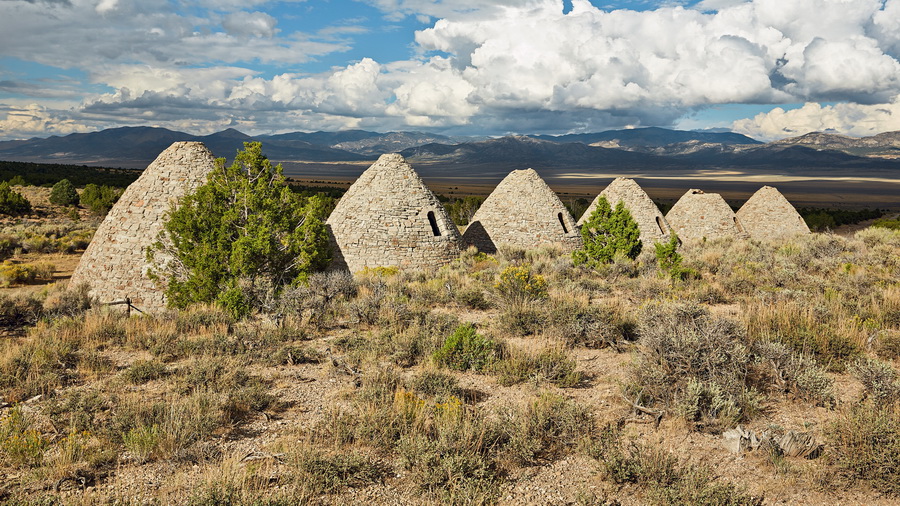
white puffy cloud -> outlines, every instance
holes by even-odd
[[[873,30],[879,40],[884,48],[895,56],[900,55],[900,0],[887,0],[883,9],[875,14],[873,18]]]
[[[823,106],[817,103],[806,103],[803,107],[787,111],[778,107],[767,113],[761,113],[752,118],[735,121],[731,128],[735,131],[762,140],[772,140],[800,135],[813,131],[830,132],[862,137],[869,136],[883,132],[900,130],[900,99],[895,99],[892,103],[872,105],[864,105],[847,103]]]
[[[691,108],[724,103],[767,103],[801,99],[822,100],[841,99],[880,102],[896,93],[900,79],[900,63],[881,48],[878,40],[866,35],[866,29],[880,9],[878,1],[800,0],[788,3],[760,0],[750,3],[738,3],[714,13],[678,8],[666,8],[646,12],[598,10],[585,0],[573,0],[573,12],[563,15],[560,2],[549,0],[534,8],[507,9],[501,19],[441,20],[415,37],[423,50],[449,53],[475,88],[474,96],[483,103],[513,107],[542,107],[552,109],[582,107],[604,110],[649,107]]]
[[[57,113],[37,104],[31,104],[24,107],[15,107],[0,105],[0,114],[5,114],[4,118],[0,120],[0,132],[15,132],[20,137],[26,137],[54,135],[66,135],[72,133],[87,132],[95,129],[90,126],[80,123],[73,119],[67,117],[66,113]],[[0,141],[8,138],[0,133]]]
[[[427,127],[465,124],[478,110],[477,106],[469,101],[469,96],[476,88],[463,77],[461,73],[452,68],[448,60],[441,58],[434,58],[427,65],[409,67],[404,73],[394,72],[400,83],[393,90],[394,101],[384,110],[387,115],[404,118],[406,124],[417,127]]]
[[[303,63],[317,56],[347,49],[350,37],[359,27],[325,29],[318,34],[287,33],[262,0],[203,0],[194,16],[172,11],[170,0],[72,0],[40,5],[23,0],[6,0],[4,6],[16,15],[0,17],[0,45],[6,55],[62,67],[81,66],[95,85],[110,87],[110,92],[86,97],[81,109],[87,121],[157,122],[173,125],[240,125],[259,131],[369,127],[380,130],[414,127],[485,133],[583,131],[634,125],[670,126],[687,113],[720,104],[779,104],[803,102],[848,102],[847,106],[822,107],[809,105],[797,111],[776,112],[739,124],[760,137],[776,136],[779,129],[835,123],[830,128],[854,130],[892,124],[880,110],[894,111],[900,83],[900,0],[704,0],[695,8],[667,7],[641,12],[626,10],[605,11],[584,0],[573,0],[567,13],[562,0],[359,0],[379,8],[388,18],[436,19],[431,27],[415,33],[415,59],[391,62],[365,58],[319,74],[300,73]],[[274,74],[260,72],[259,62],[292,69]]]

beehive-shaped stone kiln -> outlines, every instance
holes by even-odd
[[[458,256],[461,242],[459,231],[437,198],[425,185],[413,168],[398,154],[384,154],[364,172],[342,197],[327,221],[332,243],[334,266],[348,269],[354,273],[367,268],[396,266],[405,269],[424,269],[440,267]]]
[[[145,311],[157,311],[165,308],[165,298],[162,291],[146,274],[150,266],[146,258],[147,248],[156,241],[164,223],[164,216],[174,202],[203,184],[215,166],[215,160],[211,152],[200,142],[176,142],[160,154],[125,191],[100,225],[70,280],[70,287],[87,282],[91,287],[90,294],[105,303],[131,298],[135,307]]]
[[[796,235],[809,234],[810,231],[806,223],[793,206],[774,186],[762,186],[736,213],[738,221],[752,239],[782,239]]]
[[[597,196],[578,221],[578,226],[582,226],[594,211],[601,196],[605,197],[613,209],[621,201],[628,210],[638,225],[640,232],[640,237],[645,247],[652,247],[653,243],[668,241],[670,236],[670,226],[658,208],[646,193],[633,179],[618,177],[613,181]]]
[[[683,242],[695,242],[705,240],[712,240],[725,237],[747,237],[733,210],[718,193],[706,193],[701,190],[691,189],[681,197],[664,217]]]
[[[570,251],[581,247],[581,239],[574,219],[557,196],[533,169],[514,170],[503,179],[474,215],[463,236],[463,242],[467,245],[475,245],[481,252],[494,253],[499,246],[511,246],[521,248],[531,248],[541,245],[558,244]]]

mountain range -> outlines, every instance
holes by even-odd
[[[123,127],[88,133],[0,142],[0,160],[63,163],[134,168],[144,168],[174,141],[201,141],[216,155],[230,157],[243,147],[243,141],[262,141],[264,151],[272,161],[292,163],[366,162],[385,152],[400,152],[414,163],[424,163],[451,168],[464,166],[473,172],[530,167],[556,169],[673,169],[702,166],[713,167],[790,168],[858,168],[895,170],[900,168],[900,132],[889,132],[866,138],[854,138],[825,133],[812,133],[766,144],[733,132],[684,131],[655,128],[642,128],[556,136],[510,136],[499,138],[452,137],[420,132],[395,132],[381,133],[359,130],[248,136],[232,128],[203,137],[156,127]]]

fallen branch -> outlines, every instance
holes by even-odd
[[[624,396],[625,395],[620,394],[620,397],[629,404],[636,410],[646,414],[657,416],[661,416],[664,414],[664,410],[656,410],[642,406]]]

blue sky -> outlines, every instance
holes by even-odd
[[[0,140],[84,132],[119,126],[152,125],[201,134],[233,127],[251,134],[360,128],[379,131],[414,130],[464,135],[555,134],[648,126],[691,129],[727,128],[761,139],[774,139],[819,130],[859,136],[900,129],[900,0],[705,0],[699,1],[499,0],[0,0]]]

